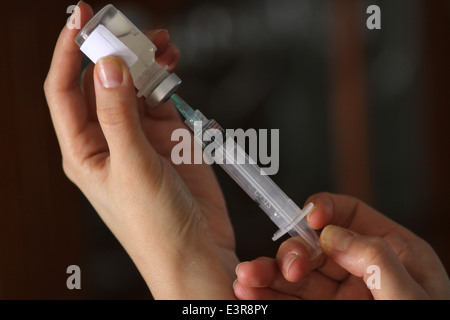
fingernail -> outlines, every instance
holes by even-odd
[[[299,254],[296,252],[288,252],[284,258],[283,262],[286,278],[289,274],[289,271],[291,267],[293,262],[298,258]]]
[[[237,279],[233,282],[232,287],[234,288],[238,281],[238,279]]]
[[[101,82],[104,88],[110,89],[119,87],[122,83],[123,79],[123,74],[122,65],[118,59],[114,57],[108,57],[100,59],[97,63],[98,67],[98,75]]]
[[[236,276],[238,272],[238,269],[242,263],[240,263],[236,266],[235,271]]]
[[[313,206],[313,207],[309,213],[308,214],[306,218],[306,219],[309,225],[310,219],[310,217],[313,215],[316,208],[315,204],[311,202],[312,203],[308,203],[304,208],[304,209],[311,205]]]
[[[332,250],[340,252],[343,252],[347,250],[354,238],[354,235],[347,230],[343,228],[329,225],[323,230],[320,238],[323,245],[328,251]]]

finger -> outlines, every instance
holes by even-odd
[[[320,193],[312,196],[307,200],[307,204],[311,202],[315,205],[313,211],[308,215],[307,220],[311,227],[315,229],[321,229],[330,224],[342,226],[366,235],[383,237],[392,232],[395,228],[402,229],[399,225],[394,222],[359,200],[348,196],[325,193]],[[348,271],[341,267],[332,259],[326,259],[324,264],[318,270],[329,278],[340,281],[348,277]]]
[[[279,270],[282,272],[284,279],[292,283],[299,283],[294,288],[297,295],[307,299],[328,298],[332,298],[331,294],[335,292],[338,286],[337,280],[342,280],[348,276],[348,272],[340,267],[330,263],[330,259],[322,255],[312,261],[310,258],[309,246],[305,245],[304,240],[298,236],[287,240],[279,247],[276,258]]]
[[[96,102],[94,84],[93,74],[94,70],[94,64],[90,63],[83,71],[81,78],[81,84],[82,91],[84,95],[88,111],[88,115],[89,121],[97,121]]]
[[[248,287],[243,285],[237,281],[233,285],[234,292],[236,297],[240,300],[298,300],[298,297],[293,296],[274,290],[270,288],[260,288]]]
[[[329,279],[337,281],[341,281],[348,277],[348,272],[337,264],[332,260],[323,255],[320,256],[311,263],[307,249],[308,246],[305,245],[300,237],[293,237],[295,238],[290,238],[283,243],[278,250],[276,259],[279,267],[287,281],[294,282],[298,282],[313,270],[317,269],[317,271],[321,273]]]
[[[144,32],[149,39],[154,43],[157,48],[155,55],[156,62],[162,66],[168,66],[168,72],[171,72],[175,68],[179,61],[180,55],[180,51],[174,45],[170,44],[170,36],[168,31],[164,29],[159,29],[157,30],[152,30]]]
[[[333,216],[332,208],[333,209],[331,200],[327,193],[320,193],[312,196],[308,198],[305,206],[310,203],[314,204],[312,211],[308,214],[306,218],[308,223],[313,229],[318,230],[322,229],[328,224],[329,224]]]
[[[172,71],[178,63],[180,56],[179,50],[169,43],[170,37],[168,30],[164,29],[153,30],[143,31],[144,34],[154,43],[157,48],[155,56],[155,61],[162,66],[168,65],[168,72]],[[173,120],[177,121],[181,120],[179,114],[171,102],[167,102],[157,108],[153,108],[148,106],[146,108],[146,115],[155,120]]]
[[[170,72],[174,70],[177,65],[179,61],[180,57],[180,52],[178,48],[172,45],[169,45],[165,52],[160,55],[156,57],[156,62],[161,65],[164,66],[168,65],[168,67],[167,71]]]
[[[362,278],[369,287],[375,299],[423,299],[428,297],[423,290],[412,278],[407,271],[390,245],[383,239],[379,237],[362,236],[355,232],[339,227],[330,225],[325,228],[321,234],[320,241],[323,249],[328,256],[354,276]]]
[[[79,31],[77,28],[70,28],[66,25],[61,32],[55,48],[47,80],[53,89],[60,91],[67,91],[78,88],[78,78],[80,73],[82,52],[73,40]],[[80,2],[74,11],[73,18],[78,14],[80,21],[82,27],[93,17],[93,10],[89,5],[83,2]]]
[[[168,30],[164,29],[159,29],[155,30],[151,30],[142,32],[153,42],[153,44],[157,47],[156,56],[157,56],[165,52],[165,51],[169,45],[170,37]]]
[[[88,114],[84,100],[78,81],[81,65],[81,60],[82,54],[78,47],[74,42],[74,38],[79,30],[75,29],[69,29],[66,25],[61,32],[56,45],[53,56],[49,72],[45,81],[44,89],[56,132],[63,152],[74,137],[78,136],[85,126],[88,118]],[[81,21],[82,26],[93,16],[93,12],[90,6],[82,2],[78,5],[79,9],[73,11],[79,13]]]
[[[275,260],[270,258],[265,257],[261,257],[252,261],[248,261],[240,263],[236,268],[236,273],[238,281],[243,285],[247,287],[253,287],[257,288],[268,287],[272,285],[277,279],[280,274]]]
[[[130,159],[133,161],[143,158],[148,159],[156,159],[157,155],[150,146],[142,130],[138,112],[138,100],[136,96],[133,82],[128,68],[120,58],[112,56],[101,59],[97,63],[94,70],[94,81],[98,119],[108,144],[112,163],[115,158],[119,164]]]
[[[303,277],[311,271],[311,267],[310,258],[307,250],[305,246],[298,237],[294,238],[291,238],[282,243],[277,253],[276,259],[278,264],[278,266],[287,281],[294,282],[300,281]]]
[[[307,219],[312,228],[317,229],[321,229],[330,224],[336,225],[353,230],[366,235],[382,236],[390,232],[395,227],[399,227],[399,225],[358,199],[343,195],[338,195],[326,193],[320,193],[310,197],[306,203],[313,202],[315,206],[314,210],[310,213]]]
[[[339,284],[318,272],[312,272],[307,275],[299,282],[288,282],[285,278],[278,267],[276,260],[264,257],[260,257],[255,260],[241,263],[236,269],[237,277],[239,284],[247,288],[269,288],[286,294],[291,296],[295,296],[304,299],[331,299]],[[292,268],[296,268],[295,264]]]

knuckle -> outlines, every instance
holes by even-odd
[[[122,123],[123,123],[127,116],[126,107],[122,102],[116,102],[119,104],[115,106],[102,107],[97,109],[97,115],[99,120],[103,124],[109,126],[116,126]]]
[[[63,157],[62,162],[62,166],[64,174],[66,175],[68,179],[75,183],[76,178],[75,167],[73,163],[74,162],[70,160],[66,157]]]
[[[48,77],[48,75],[44,81],[43,86],[43,90],[46,94],[47,93],[50,91],[50,81]]]
[[[368,241],[367,245],[364,251],[363,258],[363,264],[379,264],[383,261],[389,259],[393,253],[392,249],[387,241],[380,237],[371,237]]]

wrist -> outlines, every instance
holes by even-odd
[[[239,262],[234,251],[208,244],[200,248],[187,248],[181,251],[172,249],[168,252],[156,254],[148,254],[135,262],[155,299],[172,299],[176,300],[193,299],[235,299],[234,293],[232,285],[236,277],[234,271],[236,266]]]
[[[133,232],[133,236],[119,237],[128,241],[122,244],[140,272],[155,299],[235,299],[232,285],[236,277],[234,270],[239,262],[233,249],[219,246],[208,236],[203,232],[188,233],[195,236],[184,237],[180,236],[174,237],[164,237],[156,232],[151,233]]]

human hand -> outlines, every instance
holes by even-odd
[[[64,172],[82,191],[104,221],[126,250],[140,271],[151,290],[154,298],[234,298],[231,285],[234,277],[233,271],[238,261],[235,254],[234,236],[221,190],[209,165],[173,165],[170,156],[175,142],[170,141],[173,130],[185,127],[171,101],[155,109],[147,108],[142,99],[138,99],[128,68],[118,57],[107,57],[83,71],[81,86],[78,80],[80,72],[82,53],[73,40],[79,30],[64,27],[57,42],[49,72],[44,85],[44,89],[61,150]],[[158,48],[156,61],[173,69],[178,62],[179,52],[169,41],[168,32],[164,31],[152,31],[147,33]],[[84,2],[80,2],[81,27],[93,16],[92,8]]]
[[[441,262],[431,247],[423,240],[405,228],[389,219],[359,200],[346,196],[327,194],[323,193],[310,197],[306,203],[314,202],[315,207],[308,218],[309,225],[317,230],[324,228],[320,236],[320,242],[325,255],[318,259],[310,262],[307,246],[298,238],[290,238],[281,245],[275,259],[264,257],[248,262],[243,262],[236,268],[237,280],[234,285],[235,296],[241,299],[450,299],[450,285],[448,276]],[[368,289],[367,282],[373,273],[368,271],[368,266],[377,266],[379,271],[379,288]]]

